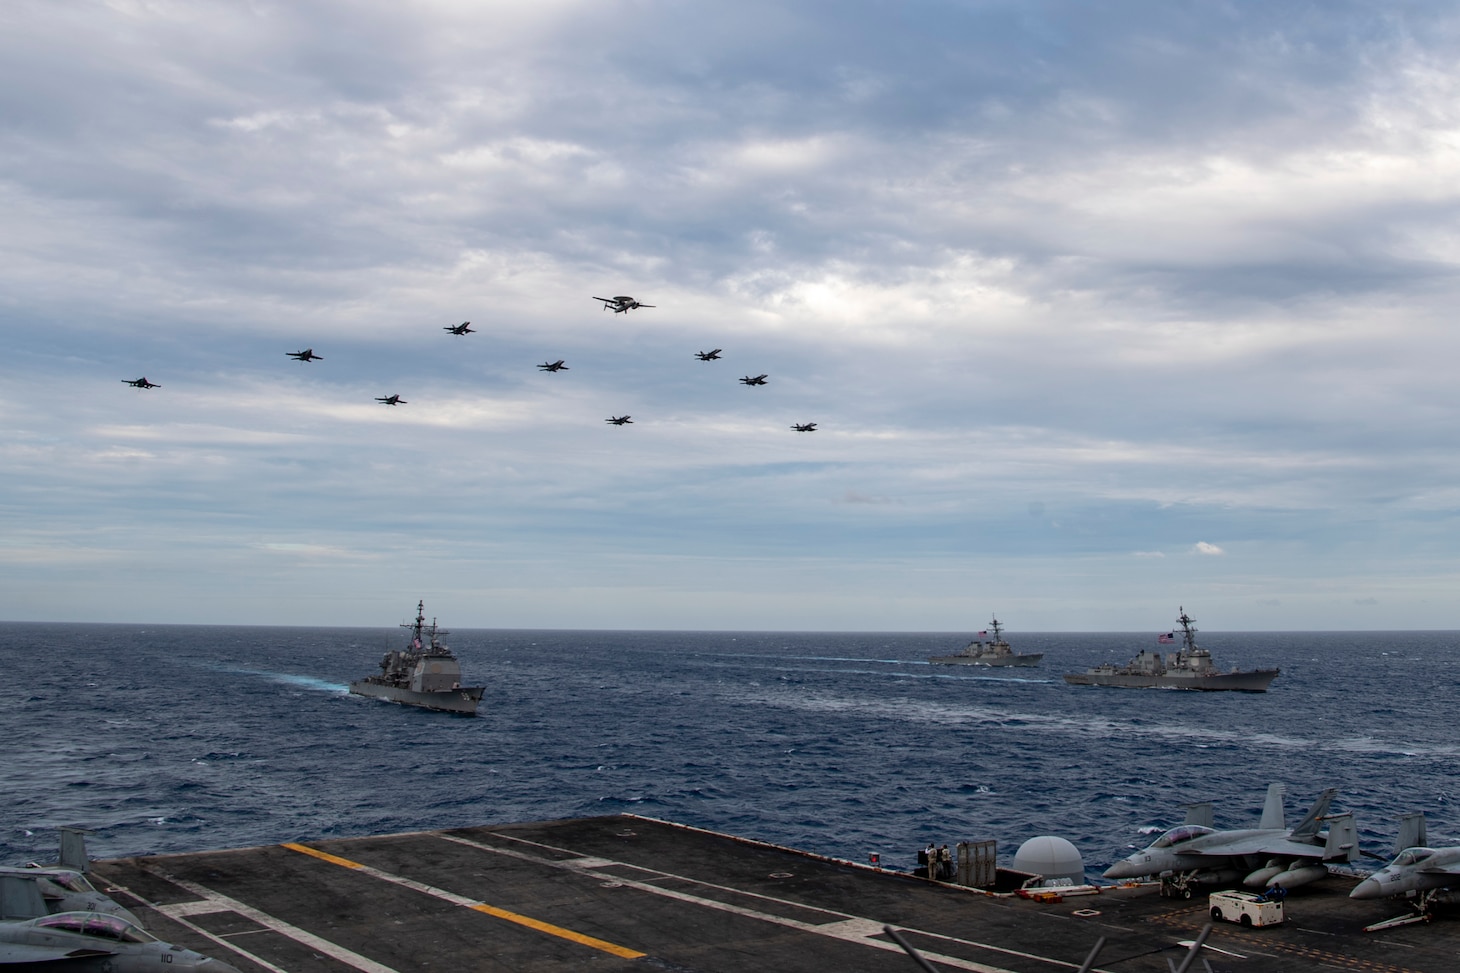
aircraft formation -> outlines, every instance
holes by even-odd
[[[628,295],[620,295],[610,298],[592,297],[602,303],[603,309],[619,314],[642,308],[652,308],[656,305],[645,304]],[[312,347],[284,354],[289,358],[302,364],[325,360],[323,356],[314,353]],[[564,359],[543,362],[536,366],[540,371],[555,373],[570,370]],[[465,336],[477,332],[469,326],[471,321],[464,321],[460,324],[444,326],[443,330],[454,336]],[[757,375],[747,375],[737,381],[748,387],[766,386],[769,374],[762,373]],[[388,406],[395,406],[409,404],[399,393],[375,397],[375,402]],[[709,351],[698,351],[693,356],[700,361],[708,362],[721,360],[723,349],[715,348]],[[126,385],[141,389],[161,388],[161,384],[150,382],[145,376],[134,380],[122,380]],[[814,432],[817,428],[817,422],[793,423],[790,428],[797,432]],[[633,423],[629,415],[609,417],[605,422],[619,427]]]

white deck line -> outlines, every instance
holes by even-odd
[[[871,938],[882,933],[883,922],[871,919],[711,883],[629,863],[587,856],[557,861],[526,853],[492,846],[457,836],[439,833],[436,837],[492,853],[551,867],[588,874],[596,869],[614,866],[628,867],[699,886],[756,898],[798,910],[818,912],[837,917],[840,921],[818,925],[737,906],[616,875],[611,879],[623,886],[711,909],[758,920],[830,938],[892,952],[903,952],[896,943]],[[911,929],[893,923],[895,928],[919,935],[1071,969],[1079,969],[1080,964],[954,937]],[[1005,969],[939,953],[922,953],[931,961],[975,973],[1016,973]],[[567,855],[576,854],[571,850],[494,833],[494,837],[520,842]]]
[[[274,917],[239,901],[192,882],[159,872],[159,876],[172,884],[221,907],[212,911],[229,911],[234,912],[286,937],[365,973],[399,973],[393,969]],[[284,973],[280,968],[250,955],[249,959],[279,973]],[[178,912],[190,910],[188,914],[197,914],[196,903],[181,903]],[[172,918],[182,919],[171,914],[172,906],[157,906],[158,910]],[[225,941],[205,933],[204,934],[237,952],[243,952]]]

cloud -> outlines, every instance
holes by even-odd
[[[1197,542],[1191,549],[1191,553],[1200,555],[1213,556],[1220,556],[1226,553],[1222,547],[1206,542]]]

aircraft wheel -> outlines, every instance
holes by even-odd
[[[1182,889],[1181,892],[1182,898],[1187,899],[1191,899],[1193,896],[1193,892],[1191,888],[1187,887]]]
[[[1241,925],[1245,927],[1252,927],[1252,920],[1251,915],[1243,914],[1240,919]]]
[[[1221,921],[1223,917],[1221,909],[1217,907],[1213,907],[1210,912],[1211,918],[1215,921]]]

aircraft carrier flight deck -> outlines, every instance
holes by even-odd
[[[161,938],[223,960],[246,973],[430,973],[434,971],[625,971],[653,969],[693,973],[852,973],[859,970],[913,973],[920,968],[883,930],[896,928],[936,969],[1049,973],[1078,970],[1101,936],[1106,940],[1093,966],[1109,973],[1169,972],[1208,922],[1206,898],[1166,899],[1150,884],[1045,902],[1003,897],[644,818],[625,816],[466,828],[94,862],[93,881],[134,912]],[[1429,922],[1364,934],[1363,926],[1405,912],[1402,902],[1350,900],[1354,880],[1333,876],[1289,896],[1286,923],[1259,929],[1216,923],[1201,954],[1216,972],[1271,973],[1305,970],[1352,970],[1367,973],[1449,973],[1460,968],[1460,917],[1451,912]]]

